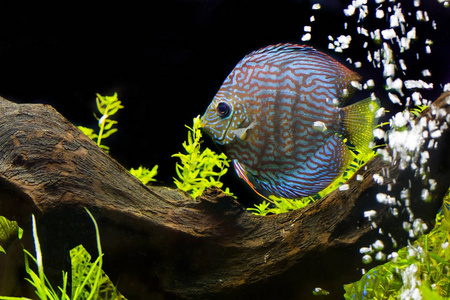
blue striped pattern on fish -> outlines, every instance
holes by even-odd
[[[359,149],[367,148],[372,136],[371,132],[376,121],[374,114],[379,105],[377,101],[364,100],[354,105],[341,108],[354,91],[351,82],[359,80],[359,75],[351,71],[330,57],[310,47],[291,44],[279,44],[261,49],[246,56],[234,69],[227,78],[209,106],[202,119],[203,128],[233,161],[240,177],[247,181],[258,193],[293,198],[307,196],[318,192],[330,184],[348,166],[353,156],[344,141],[345,137]]]

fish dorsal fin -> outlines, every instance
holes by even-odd
[[[376,116],[376,112],[380,107],[380,101],[377,99],[373,100],[369,97],[354,104],[341,108],[342,125],[341,129],[341,133],[351,144],[355,146],[358,151],[365,153],[370,152],[369,144],[373,138],[373,131],[377,125],[378,119]]]
[[[281,43],[279,44],[266,46],[266,47],[256,50],[248,54],[237,64],[235,68],[238,68],[248,63],[255,62],[253,61],[258,60],[262,57],[267,57],[271,55],[278,54],[282,55],[284,54],[301,52],[310,53],[313,55],[323,54],[314,48],[310,46],[306,45],[302,45],[287,43]]]
[[[274,45],[270,45],[254,51],[247,55],[246,57],[249,57],[253,55],[258,54],[272,52],[287,52],[308,51],[316,51],[316,49],[312,47],[307,45],[303,45],[288,43],[281,43]]]

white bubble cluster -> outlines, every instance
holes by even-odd
[[[346,61],[356,68],[373,68],[373,78],[366,79],[366,83],[352,82],[352,86],[360,90],[374,89],[375,82],[383,81],[384,97],[377,95],[380,99],[386,99],[400,108],[432,104],[421,93],[440,87],[445,91],[450,91],[450,83],[440,85],[433,81],[433,69],[440,66],[429,65],[417,70],[417,65],[422,63],[421,58],[433,53],[434,41],[424,35],[433,30],[437,30],[439,25],[423,7],[420,0],[411,1],[414,7],[409,10],[398,0],[352,0],[350,4],[343,10],[343,14],[357,26],[348,26],[347,22],[343,24],[344,31],[328,36],[328,49],[341,53],[355,47],[363,51],[361,57],[355,58],[346,57]],[[431,107],[431,115],[441,117],[428,119],[424,118],[418,119],[407,110],[396,113],[389,121],[389,131],[378,127],[372,132],[377,139],[384,139],[391,150],[378,149],[384,160],[398,165],[401,170],[409,169],[424,182],[424,187],[417,194],[411,195],[411,186],[405,186],[400,194],[392,194],[392,185],[396,184],[395,180],[390,179],[388,169],[384,169],[378,174],[373,175],[373,180],[378,184],[386,186],[386,190],[375,195],[378,204],[387,206],[394,217],[406,211],[409,218],[403,222],[403,228],[410,238],[417,238],[429,229],[424,221],[414,215],[410,207],[411,202],[419,200],[425,202],[430,200],[432,192],[436,187],[436,179],[430,178],[428,163],[432,150],[438,147],[438,138],[450,125],[450,116],[445,117],[446,112]],[[363,262],[368,264],[375,260],[382,261],[389,259],[396,260],[398,254],[394,252],[387,255],[383,252],[388,245],[397,247],[397,242],[392,235],[376,224],[377,211],[373,209],[364,211],[364,217],[379,234],[384,237],[360,249]],[[404,283],[401,299],[421,299],[417,274],[417,266],[412,265],[401,272]],[[304,25],[302,41],[312,40],[313,27]],[[409,246],[410,255],[420,255],[423,250]],[[450,7],[449,0],[435,0],[445,7]],[[384,116],[384,108],[377,110],[377,117]],[[311,24],[316,20],[313,14],[309,20]],[[360,174],[356,178],[359,182],[364,179]],[[321,9],[320,5],[314,4],[313,9]],[[365,20],[371,15],[370,22]],[[321,124],[316,124],[319,130]],[[373,92],[371,97],[376,98]],[[346,185],[341,189],[347,189]]]
[[[402,274],[403,285],[401,289],[400,299],[406,299],[421,300],[422,296],[419,288],[421,284],[418,274],[418,268],[415,264],[411,264],[411,265],[407,267],[401,272]]]
[[[312,37],[312,32],[311,34],[312,28],[313,27],[306,25],[303,27],[304,33],[301,38],[301,41],[305,42],[306,41],[310,41]],[[312,5],[311,9],[314,10],[319,10],[321,9],[321,5],[320,3],[316,3]],[[315,21],[315,16],[313,15],[311,15],[309,20],[310,20],[311,23]]]
[[[410,168],[418,176],[423,180],[424,186],[418,195],[413,195],[408,187],[403,188],[398,199],[387,193],[378,193],[376,196],[377,201],[382,204],[391,206],[391,211],[395,217],[398,213],[396,206],[407,212],[409,216],[408,220],[403,222],[403,229],[407,232],[409,237],[414,239],[419,237],[429,229],[426,223],[421,219],[416,217],[410,209],[410,205],[412,198],[419,199],[425,202],[430,200],[432,191],[436,189],[437,182],[434,178],[429,178],[428,161],[430,158],[430,150],[438,146],[436,139],[439,138],[444,130],[448,130],[450,121],[450,118],[445,109],[439,109],[431,105],[429,115],[434,118],[420,118],[418,121],[412,114],[407,111],[397,113],[390,121],[391,130],[387,134],[387,141],[392,151],[392,155],[384,150],[379,151],[385,156],[385,159],[393,163],[398,163],[400,169]],[[399,271],[403,280],[403,286],[401,292],[401,299],[422,299],[422,296],[418,288],[421,282],[416,265],[411,265],[406,268]],[[363,256],[361,260],[365,263],[374,259],[383,259],[383,254],[374,253],[378,240],[362,252]],[[409,256],[419,259],[423,259],[424,251],[420,246],[414,246],[410,244],[407,248]],[[398,255],[396,252],[387,255],[387,259],[395,260]],[[376,174],[373,179],[378,182],[381,175]],[[395,248],[396,242],[392,236],[388,234],[392,242]],[[418,101],[420,97],[418,97],[414,100]],[[368,214],[364,212],[365,218]],[[448,102],[450,105],[450,96]],[[444,247],[448,247],[447,243]]]
[[[388,205],[395,205],[396,203],[396,198],[394,197],[392,197],[384,193],[378,193],[376,196],[377,201],[380,203]]]
[[[406,97],[402,88],[406,88],[408,93],[419,93],[423,89],[428,90],[434,88],[433,83],[425,81],[421,78],[409,79],[405,83],[401,77],[407,76],[407,64],[416,64],[420,57],[419,52],[432,53],[433,40],[422,37],[420,42],[426,45],[418,45],[419,38],[417,33],[419,28],[426,28],[426,30],[437,30],[436,21],[431,19],[427,11],[421,8],[421,3],[417,0],[413,3],[416,11],[405,11],[401,3],[395,0],[385,1],[374,0],[377,5],[372,12],[367,0],[353,0],[343,12],[345,16],[350,17],[359,14],[357,21],[356,34],[364,37],[363,49],[368,48],[366,58],[373,68],[382,70],[388,97],[392,103],[402,106],[412,104],[410,97]],[[342,52],[349,48],[354,34],[345,33],[338,37],[328,36],[329,41],[328,48],[337,52]],[[364,19],[372,13],[378,21],[375,28],[371,30],[365,27],[373,27],[373,24],[364,24]],[[416,59],[411,59],[411,55],[406,56],[408,60],[398,55],[409,51],[415,53]],[[432,73],[429,69],[425,69],[419,76],[430,78]],[[357,60],[354,64],[355,68],[363,68],[363,62]],[[421,103],[414,102],[414,105],[421,105]],[[352,62],[351,57],[346,60]]]
[[[417,32],[427,32],[438,29],[437,24],[423,7],[420,0],[413,0],[415,10],[409,11],[404,8],[399,0],[373,0],[375,7],[367,0],[353,0],[343,11],[343,15],[357,22],[356,32],[350,32],[345,21],[344,26],[345,32],[337,36],[328,36],[328,48],[337,52],[343,52],[349,48],[356,35],[362,36],[365,40],[362,47],[367,50],[366,60],[373,68],[382,70],[382,75],[385,81],[384,87],[388,92],[386,96],[392,103],[403,106],[423,104],[412,100],[410,93],[420,93],[420,90],[429,90],[435,88],[432,82],[427,82],[422,78],[429,78],[433,75],[430,69],[424,69],[421,74],[408,74],[408,64],[417,64],[420,59],[420,54],[432,54],[433,40],[423,36],[419,37]],[[311,26],[307,25],[301,38],[302,41],[309,41],[313,38]],[[353,62],[355,68],[362,68],[366,62],[359,60]],[[377,21],[365,24],[365,19],[372,14]],[[312,11],[321,10],[321,4],[317,3],[312,5]],[[436,0],[445,7],[450,7],[448,0]],[[311,23],[316,20],[313,14],[309,19]],[[407,52],[412,52],[413,55],[401,56]],[[410,77],[404,82],[403,76]],[[352,63],[351,57],[346,60]],[[403,88],[407,89],[406,96]]]
[[[414,170],[419,170],[418,175],[425,175],[427,170],[426,164],[430,155],[424,148],[433,149],[437,147],[437,143],[436,139],[440,137],[443,131],[447,130],[449,127],[448,121],[445,119],[446,115],[446,110],[435,109],[431,104],[431,114],[437,117],[437,119],[430,119],[422,118],[417,122],[413,117],[410,112],[406,111],[397,113],[394,117],[390,119],[390,125],[392,129],[387,134],[388,144],[392,151],[392,158],[386,160],[394,161],[398,159],[400,168],[403,169],[410,167]],[[428,139],[428,144],[425,148],[424,146]],[[444,121],[437,121],[441,119]]]
[[[332,38],[334,37],[330,35],[329,34],[328,39],[330,42],[328,45],[329,50],[330,49],[334,49],[335,52],[343,52],[343,50],[348,49],[350,45],[351,39],[351,35],[341,35],[336,39]]]
[[[346,16],[350,16],[354,15],[358,10],[359,13],[359,20],[362,20],[368,15],[369,11],[367,5],[367,0],[353,0],[351,4],[345,9],[344,8],[344,13]]]
[[[420,80],[406,80],[405,83],[405,88],[410,89],[433,89],[433,83],[426,83],[425,81],[418,79]]]
[[[401,76],[408,76],[408,64],[416,64],[420,57],[419,52],[432,53],[433,40],[421,36],[422,46],[418,44],[418,28],[425,28],[425,30],[437,30],[436,21],[431,19],[427,11],[421,7],[421,1],[415,0],[414,5],[415,11],[406,11],[398,0],[373,0],[377,6],[374,8],[368,4],[369,0],[353,0],[343,11],[344,15],[350,18],[357,16],[356,33],[346,32],[336,37],[329,35],[328,49],[341,53],[350,48],[351,43],[355,34],[362,36],[366,39],[363,44],[363,48],[367,51],[366,60],[373,68],[382,70],[382,75],[385,81],[384,86],[387,92],[387,97],[392,103],[402,106],[427,104],[416,100],[422,97],[419,90],[429,90],[434,88],[433,82],[427,82],[421,78],[409,78],[404,82]],[[312,27],[308,25],[303,28],[302,41],[310,41],[312,37]],[[355,68],[364,68],[364,62],[359,60],[353,62],[352,58],[347,58],[348,62],[353,63]],[[372,14],[378,20],[376,24],[364,24],[365,19]],[[409,51],[415,53],[416,59],[411,59],[411,55],[406,56],[408,60],[398,55]],[[430,78],[432,73],[429,69],[424,69],[419,77]],[[321,5],[317,3],[312,5],[312,11],[321,10]],[[448,0],[438,0],[445,7],[449,7]],[[310,18],[311,23],[316,20],[313,14]],[[416,94],[414,99],[407,95],[411,93]],[[374,87],[364,84],[363,89]],[[343,29],[348,31],[346,22]],[[370,30],[365,26],[377,28]],[[406,88],[406,96],[402,88]]]

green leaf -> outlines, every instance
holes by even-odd
[[[102,144],[102,140],[110,136],[118,130],[112,127],[119,122],[110,118],[120,109],[124,108],[117,96],[117,93],[111,96],[103,96],[97,93],[96,101],[97,109],[101,116],[99,118],[96,113],[93,114],[95,119],[98,121],[99,131],[97,135],[93,129],[81,126],[78,127],[81,131],[91,139],[96,141],[98,146],[108,152],[109,148],[103,145]]]
[[[94,224],[97,239],[98,257],[94,262],[91,262],[91,256],[82,245],[80,245],[70,250],[70,254],[72,267],[72,300],[79,299],[125,299],[117,290],[116,288],[102,269],[102,261],[103,255],[101,247],[99,231],[96,221],[90,212],[86,209]]]
[[[113,125],[117,123],[117,121],[113,121],[113,120],[106,119],[105,121],[104,130],[106,131],[111,129]]]
[[[220,188],[224,185],[220,181],[220,177],[224,175],[227,172],[229,163],[227,158],[224,153],[218,154],[208,148],[201,150],[202,136],[200,128],[201,125],[200,116],[194,118],[192,128],[186,125],[185,126],[188,130],[187,141],[183,142],[182,145],[186,153],[178,153],[171,156],[180,158],[181,164],[176,163],[176,171],[178,178],[175,182],[178,188],[190,193],[193,198],[201,195],[206,188],[213,186]]]
[[[103,134],[102,138],[105,139],[112,135],[114,133],[118,131],[118,129],[114,128],[112,129],[111,129],[107,131]]]
[[[79,129],[88,137],[93,140],[95,140],[98,136],[94,131],[92,128],[82,127],[84,126],[78,126]]]
[[[448,192],[447,194],[444,198],[442,208],[443,213],[447,222],[450,222],[450,195]]]
[[[443,300],[445,299],[441,297],[438,292],[434,291],[431,290],[430,287],[426,286],[422,286],[418,289],[420,289],[422,295],[422,299],[431,300]]]
[[[4,252],[13,241],[21,237],[21,232],[22,232],[18,225],[19,224],[15,221],[11,221],[2,216],[0,216],[0,246],[1,248],[0,252]]]
[[[141,166],[137,169],[133,169],[133,168],[130,169],[130,173],[140,180],[144,185],[151,181],[157,181],[154,178],[157,174],[158,165],[155,165],[151,170],[147,168]]]
[[[450,262],[442,258],[436,254],[432,253],[429,253],[430,257],[431,257],[438,262],[443,264],[446,265],[450,266]]]
[[[267,215],[269,213],[269,209],[270,203],[265,200],[262,203],[258,204],[256,204],[254,208],[249,208],[246,210],[254,212],[253,213],[253,214],[263,216]]]
[[[107,153],[109,152],[110,149],[111,148],[105,145],[100,145],[98,146],[102,149]]]

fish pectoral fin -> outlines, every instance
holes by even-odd
[[[255,127],[256,125],[256,121],[253,121],[248,127],[235,129],[230,131],[230,132],[234,134],[239,138],[244,141],[247,136],[247,131]]]

